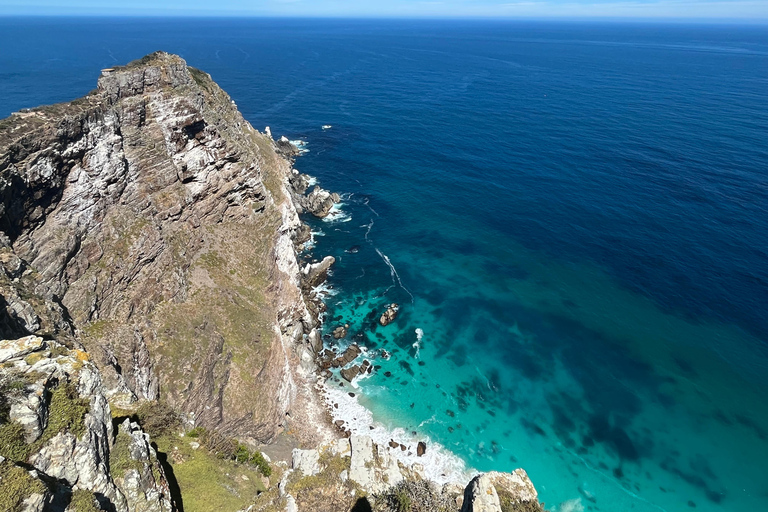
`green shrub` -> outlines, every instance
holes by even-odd
[[[109,454],[109,463],[111,475],[115,478],[124,476],[127,471],[131,469],[142,470],[144,466],[141,461],[134,460],[131,456],[129,447],[132,441],[130,435],[123,430],[119,429],[113,445]]]
[[[25,442],[25,432],[22,426],[16,422],[9,422],[0,426],[0,455],[10,460],[18,462],[26,462],[30,454],[31,447]]]
[[[502,512],[544,512],[543,506],[537,501],[520,501],[510,493],[504,489],[500,489],[496,488],[498,494]]]
[[[80,398],[75,386],[71,383],[62,383],[55,388],[52,393],[49,410],[48,424],[41,439],[37,442],[41,445],[56,435],[61,432],[68,431],[79,438],[85,433],[85,414],[88,413],[90,404],[88,399]]]
[[[99,512],[101,509],[93,493],[86,490],[80,489],[73,492],[69,508],[70,512]]]
[[[205,434],[207,430],[203,427],[195,427],[185,434],[187,435],[185,436],[192,438],[197,438]]]
[[[431,483],[424,481],[403,481],[380,494],[374,495],[378,510],[389,512],[453,512],[455,508],[449,497],[438,490]]]
[[[140,405],[136,413],[138,421],[144,431],[148,433],[151,437],[156,438],[166,434],[177,432],[181,427],[181,420],[174,410],[169,406],[163,402],[154,401],[152,402],[145,402]]]
[[[272,473],[271,467],[260,451],[257,450],[252,453],[249,461],[252,465],[256,466],[261,473],[266,477],[270,477]]]
[[[4,511],[13,512],[20,510],[22,502],[27,498],[33,494],[45,494],[45,486],[41,481],[31,477],[27,471],[4,460],[0,465],[0,510]]]

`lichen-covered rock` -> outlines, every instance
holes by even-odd
[[[0,426],[1,454],[9,462],[35,468],[35,479],[46,481],[49,487],[54,481],[60,490],[52,494],[38,492],[24,499],[26,510],[38,510],[42,506],[54,505],[61,496],[81,488],[97,496],[102,506],[120,512],[170,512],[174,507],[164,473],[146,435],[135,424],[129,425],[131,438],[128,449],[132,467],[142,467],[145,471],[131,479],[113,473],[112,467],[119,450],[120,435],[113,439],[112,418],[100,373],[83,351],[66,347],[54,341],[36,344],[37,352],[17,351],[17,355],[6,360],[0,371],[0,380],[3,384],[2,394],[9,407],[8,417]],[[19,339],[9,345],[30,347]],[[14,437],[14,428],[20,428],[19,437]]]
[[[32,352],[39,350],[43,347],[44,342],[42,338],[37,336],[28,336],[14,340],[0,340],[0,364],[14,358],[22,357]]]
[[[352,435],[350,439],[351,453],[351,459],[349,473],[349,478],[368,491],[374,493],[380,492],[391,486],[403,481],[404,477],[396,459],[385,450],[380,450],[369,436]]]

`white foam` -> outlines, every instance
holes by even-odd
[[[556,507],[557,512],[584,512],[584,507],[581,501],[581,498],[575,498],[561,503]]]
[[[372,413],[359,403],[356,396],[351,398],[345,389],[321,384],[320,390],[328,406],[334,421],[343,420],[346,429],[355,434],[370,436],[381,449],[386,450],[407,467],[419,463],[424,469],[424,476],[441,485],[452,481],[463,486],[478,472],[467,468],[463,460],[438,443],[431,442],[428,436],[415,436],[401,428],[388,429],[380,423],[373,420]],[[421,457],[417,456],[416,449],[418,441],[427,442],[427,452]],[[388,444],[390,439],[409,448],[403,452],[399,447],[392,449]],[[333,406],[338,403],[338,408]]]
[[[417,337],[417,341],[412,344],[412,347],[416,349],[415,356],[415,358],[419,359],[419,353],[421,346],[421,341],[423,337],[424,333],[422,329],[420,328],[416,328],[415,331]]]
[[[411,298],[413,303],[415,299],[409,290],[403,286],[400,277],[390,259],[377,248],[376,247],[376,251],[387,265],[390,269],[393,282],[393,285],[397,285],[405,291]]]
[[[289,142],[296,147],[297,147],[299,154],[304,154],[309,152],[310,151],[304,147],[306,147],[308,143],[306,141],[300,140],[290,140]]]
[[[317,178],[313,176],[309,176],[308,180],[307,181],[307,185],[308,187],[312,187],[318,183],[318,179]]]
[[[367,227],[367,230],[365,234],[365,240],[370,242],[369,238],[368,238],[372,228],[374,224],[374,220],[372,218],[371,221],[368,225],[362,225]]]
[[[333,223],[338,222],[347,222],[351,221],[351,215],[341,209],[346,204],[341,202],[333,205],[329,211],[328,215],[322,219],[325,222]]]

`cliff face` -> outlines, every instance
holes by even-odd
[[[257,132],[242,117],[231,100],[205,73],[188,67],[180,57],[157,52],[127,66],[103,71],[96,90],[75,102],[23,111],[0,122],[0,510],[150,512],[229,510],[367,510],[420,510],[505,512],[540,510],[535,490],[522,470],[507,475],[487,474],[474,479],[462,494],[462,485],[451,484],[439,489],[425,480],[422,466],[406,467],[395,455],[405,447],[379,447],[364,435],[331,441],[324,409],[311,406],[316,357],[323,348],[318,319],[323,306],[310,289],[325,280],[333,257],[299,268],[296,248],[309,237],[297,210],[325,217],[339,196],[317,188],[306,195],[308,178],[291,168],[296,149],[287,141]],[[293,451],[292,468],[283,460],[272,464],[243,442],[271,442],[290,420],[298,440],[316,449]],[[355,345],[338,359],[351,363],[360,352]],[[142,416],[145,404],[154,412]]]
[[[274,437],[283,423],[295,389],[291,373],[292,343],[316,325],[299,292],[294,242],[301,225],[290,195],[291,162],[279,154],[272,138],[256,131],[244,120],[232,101],[205,73],[188,67],[180,57],[157,53],[124,67],[103,71],[96,90],[76,102],[24,111],[0,123],[0,228],[3,232],[0,319],[4,338],[35,334],[82,343],[101,371],[112,403],[162,397],[186,414],[191,422],[263,442]]]

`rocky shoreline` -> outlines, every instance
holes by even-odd
[[[181,510],[181,486],[191,490],[184,509],[195,510],[190,500],[206,500],[213,491],[234,510],[348,510],[349,493],[365,497],[426,479],[448,482],[455,474],[440,469],[439,448],[419,439],[394,438],[369,422],[363,409],[342,421],[337,417],[343,400],[355,398],[347,386],[376,368],[355,343],[339,353],[325,346],[321,329],[325,307],[321,291],[335,258],[304,262],[301,254],[312,234],[299,215],[332,216],[340,195],[322,189],[292,166],[302,151],[288,140],[254,130],[208,74],[188,66],[180,57],[158,52],[126,66],[103,70],[96,91],[73,102],[22,111],[0,122],[0,430],[0,495],[9,496],[8,510],[81,510],[78,502],[117,512]],[[539,503],[525,472],[516,473],[526,488],[510,495],[498,480],[474,480],[463,494],[461,481],[439,490],[408,486],[415,499],[463,500],[462,510],[500,510],[508,493],[513,503]],[[287,432],[305,452],[294,450],[290,461],[273,463],[280,485],[255,447],[272,443]],[[377,320],[384,326],[395,318],[399,307],[392,303]],[[190,467],[204,467],[223,480],[211,489],[208,473],[195,473]],[[342,378],[338,388],[326,384],[334,369]],[[488,509],[473,489],[495,497]],[[345,339],[348,329],[340,324],[332,337]],[[247,464],[257,464],[262,477],[255,477]],[[321,497],[333,493],[334,507]]]

